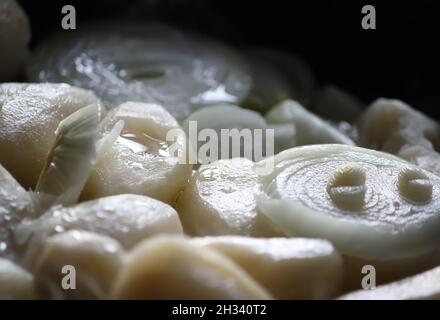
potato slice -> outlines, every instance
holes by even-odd
[[[230,260],[216,251],[194,245],[182,237],[166,237],[162,236],[142,242],[127,254],[124,266],[118,275],[111,292],[111,296],[116,299],[239,299],[271,299],[270,295],[245,272],[238,266]]]
[[[269,124],[275,124],[290,123],[294,124],[296,129],[295,140],[298,146],[311,144],[334,143],[352,145],[356,144],[352,140],[339,131],[328,123],[323,120],[316,115],[308,111],[295,101],[291,100],[287,100],[276,106],[267,113],[266,118]]]
[[[206,237],[190,239],[193,244],[214,249],[227,256],[249,273],[255,280],[263,286],[277,299],[326,299],[334,297],[340,292],[343,275],[343,260],[330,242],[324,240],[297,238],[280,238],[262,239],[234,236],[221,236],[219,237]]]
[[[27,249],[24,258],[26,264],[32,266],[40,253],[46,238],[52,235],[74,229],[94,232],[109,236],[121,242],[124,248],[130,248],[143,239],[150,236],[161,233],[182,234],[182,227],[176,211],[169,205],[148,197],[136,195],[119,195],[82,203],[75,206],[64,208],[55,208],[33,221],[26,221],[17,228],[15,234],[16,241],[23,246],[26,245]]]
[[[345,145],[316,145],[289,149],[266,161],[275,162],[275,169],[269,174],[259,176],[262,187],[256,196],[258,210],[265,215],[288,236],[299,236],[329,239],[341,253],[351,258],[356,258],[367,264],[372,264],[378,268],[378,281],[386,281],[393,277],[401,275],[399,271],[412,272],[419,271],[436,263],[440,241],[440,178],[397,157],[381,152]],[[355,274],[361,276],[361,269],[357,269]],[[427,257],[431,257],[430,263],[426,262]],[[413,270],[405,270],[411,265]],[[360,287],[360,281],[355,284]]]
[[[55,132],[60,121],[81,108],[90,104],[98,102],[96,96],[91,92],[64,84],[51,84],[5,83],[0,85],[0,162],[18,181],[25,189],[35,187],[38,178],[43,168],[49,153],[55,141]]]
[[[122,264],[123,256],[123,250],[119,242],[109,237],[86,231],[71,230],[67,232],[55,235],[47,239],[33,271],[37,290],[41,298],[48,299],[103,299],[108,298],[108,292]]]
[[[440,125],[435,121],[401,101],[397,100],[381,98],[375,101],[364,113],[361,123],[359,124],[360,130],[361,145],[366,147],[388,152],[399,156],[417,165],[440,176],[440,155],[437,150],[440,150]]]
[[[0,82],[15,80],[18,77],[22,75],[24,68],[29,56],[28,43],[30,42],[31,32],[28,18],[26,14],[20,6],[15,0],[2,0],[0,3]]]
[[[185,189],[177,204],[177,209],[186,233],[199,236],[210,235],[245,235],[258,237],[273,236],[278,234],[264,216],[257,212],[254,196],[255,189],[258,188],[257,175],[254,171],[254,162],[243,158],[237,158],[228,160],[220,160],[208,165],[202,165],[199,169],[191,178],[189,184]]]
[[[178,153],[184,154],[186,150],[185,138],[183,131],[171,140],[167,141],[167,135],[170,130],[178,130],[179,126],[177,122],[165,109],[158,105],[132,102],[127,102],[112,110],[103,121],[101,125],[103,132],[107,132],[119,121],[124,121],[125,125],[120,136],[116,140],[115,144],[104,153],[100,155],[97,163],[82,193],[82,199],[86,200],[118,194],[129,193],[149,196],[167,203],[174,204],[179,193],[185,186],[192,170],[192,164],[184,164]],[[177,153],[172,152],[171,147],[176,147]]]
[[[36,295],[34,287],[34,280],[32,275],[27,271],[22,268],[11,261],[0,257],[0,300],[11,299],[35,299]]]
[[[18,223],[25,218],[32,217],[34,216],[32,200],[30,196],[9,173],[9,172],[0,165],[0,256],[14,256],[14,249],[12,248],[11,237],[13,230]]]
[[[399,281],[384,285],[368,290],[362,290],[350,293],[340,297],[339,299],[346,300],[402,300],[429,299],[440,300],[440,267],[438,267],[417,275],[403,279]]]

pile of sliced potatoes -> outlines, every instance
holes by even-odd
[[[400,100],[380,98],[367,106],[350,94],[332,86],[318,87],[310,68],[296,56],[262,48],[240,51],[210,39],[159,24],[105,21],[82,25],[77,31],[61,32],[42,42],[30,55],[27,45],[31,34],[25,13],[13,0],[0,2],[0,82],[0,104],[0,299],[432,299],[440,297],[440,124]],[[263,158],[222,156],[215,160],[201,163],[182,162],[178,154],[189,157],[200,141],[188,141],[190,121],[196,121],[199,130],[246,129],[274,129],[275,154],[265,154]],[[176,132],[173,143],[168,140],[169,131]],[[23,82],[14,82],[20,75],[28,77]]]

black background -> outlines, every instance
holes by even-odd
[[[241,0],[135,0],[50,0],[46,1],[18,0],[30,17],[33,33],[33,46],[50,32],[61,29],[61,6],[68,4],[75,5],[77,16],[77,27],[81,28],[81,22],[98,18],[119,17],[149,20],[156,19],[194,30],[220,38],[236,46],[263,46],[284,49],[298,54],[310,64],[321,84],[330,83],[346,89],[361,97],[367,103],[379,96],[402,99],[440,120],[440,14],[435,1],[422,0],[416,1],[347,1],[325,0],[321,1]],[[377,15],[377,30],[363,30],[361,26],[361,7],[367,4],[375,5]]]

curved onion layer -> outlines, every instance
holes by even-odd
[[[328,241],[315,239],[293,238],[280,238],[260,239],[248,237],[230,236],[221,236],[219,237],[208,237],[194,238],[190,240],[193,244],[214,249],[227,256],[240,266],[262,285],[277,299],[325,299],[332,298],[340,292],[342,282],[343,266],[343,259]]]
[[[79,110],[60,122],[59,126],[55,132],[56,139],[36,186],[33,196],[37,214],[42,214],[52,206],[61,205],[67,206],[76,203],[84,187],[92,169],[96,161],[96,150],[97,130],[100,118],[100,108],[98,104],[93,104]]]
[[[406,278],[402,280],[377,287],[372,290],[361,290],[347,294],[339,298],[343,300],[414,300],[418,299],[429,300],[440,300],[440,267],[437,268],[430,270],[418,275]]]
[[[97,163],[84,188],[81,199],[85,200],[125,193],[144,195],[172,204],[176,201],[178,195],[186,184],[192,169],[192,164],[187,164],[182,161],[186,151],[185,135],[175,119],[165,109],[158,105],[134,102],[127,102],[110,111],[101,124],[101,130],[106,132],[118,129],[118,122],[123,121],[124,125],[121,134],[117,136],[114,144],[107,148],[102,149],[98,157]],[[172,130],[177,134],[170,138],[168,134]],[[117,132],[110,134],[112,139],[116,136]]]
[[[294,145],[295,127],[291,124],[282,124],[269,126],[264,118],[257,112],[231,105],[217,105],[199,110],[193,113],[184,121],[182,125],[189,138],[194,138],[198,139],[197,148],[200,163],[205,164],[220,159],[227,159],[237,157],[244,157],[248,159],[256,161],[260,160],[264,157],[286,149]],[[213,146],[208,153],[206,147],[211,145]],[[267,129],[273,129],[273,134],[268,132]],[[211,153],[211,149],[215,149],[216,154]],[[229,136],[233,137],[228,139]]]
[[[395,154],[417,165],[440,176],[440,154],[436,151],[440,150],[440,125],[436,122],[403,102],[398,100],[386,99],[381,98],[375,101],[365,112],[359,126],[360,130],[361,145],[366,147],[380,150]]]
[[[90,232],[84,231],[71,230],[67,232],[54,235],[46,240],[45,245],[33,271],[35,282],[40,298],[47,299],[103,299],[108,298],[109,289],[114,279],[122,264],[124,252],[119,242],[109,237]],[[67,290],[62,287],[63,281],[67,274],[75,277],[75,288],[71,290]],[[64,266],[73,266],[74,270],[67,268]]]
[[[93,90],[100,98],[114,106],[129,100],[163,104],[172,115],[182,120],[196,108],[214,103],[223,102],[237,103],[245,97],[251,85],[251,79],[248,74],[245,62],[231,49],[220,44],[188,34],[184,34],[166,26],[153,24],[130,23],[118,21],[111,21],[82,26],[81,31],[70,34],[62,32],[48,39],[37,51],[28,71],[29,80],[34,81],[65,82]]]
[[[281,124],[290,123],[294,125],[296,130],[294,139],[297,146],[312,144],[337,143],[351,145],[355,144],[352,140],[343,134],[337,129],[314,114],[308,111],[297,102],[292,100],[286,100],[273,108],[267,113],[266,118],[269,124]]]
[[[81,230],[94,232],[112,237],[120,242],[124,248],[130,248],[143,239],[158,233],[182,234],[182,227],[177,212],[169,205],[148,197],[135,195],[119,195],[82,203],[75,206],[64,208],[54,208],[35,220],[25,221],[15,229],[15,241],[23,248],[25,265],[33,266],[40,253],[45,241],[49,236],[71,230]]]
[[[257,196],[258,209],[287,235],[321,238],[330,240],[340,252],[346,255],[366,259],[382,260],[417,257],[438,249],[440,238],[439,230],[440,226],[440,178],[401,159],[384,153],[352,146],[338,145],[318,145],[290,149],[275,156],[275,168],[273,172],[261,177],[262,189]]]
[[[117,277],[111,291],[111,297],[118,299],[165,299],[169,300],[216,299],[271,299],[270,294],[251,278],[247,273],[225,256],[214,250],[197,246],[180,237],[160,236],[153,239],[142,242],[127,254],[124,265]]]
[[[32,199],[28,192],[20,186],[18,182],[9,174],[9,172],[0,165],[0,256],[8,256],[13,255],[13,249],[11,246],[11,239],[12,231],[19,222],[25,218],[33,217],[34,215]]]
[[[36,299],[36,294],[34,288],[34,280],[32,274],[22,268],[11,261],[0,257],[0,300],[19,299]]]
[[[0,162],[17,180],[25,189],[34,188],[56,138],[55,131],[61,121],[76,111],[88,105],[98,102],[96,96],[91,92],[64,84],[50,84],[6,83],[0,85]]]
[[[225,235],[229,234],[261,237],[278,235],[264,215],[257,213],[254,192],[258,187],[256,174],[253,169],[254,165],[252,161],[242,158],[235,158],[228,160],[220,160],[207,165],[203,165],[192,176],[187,186],[180,197],[176,206],[186,233],[199,236],[210,235]]]
[[[15,0],[2,0],[0,4],[0,82],[15,80],[24,70],[25,64],[29,56],[29,51],[27,47],[31,37],[31,33],[28,18],[23,10]]]

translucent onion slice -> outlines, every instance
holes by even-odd
[[[116,239],[126,248],[130,248],[143,239],[150,236],[161,233],[182,234],[182,227],[177,212],[169,205],[148,197],[136,195],[119,195],[82,203],[71,207],[61,208],[54,208],[35,220],[25,221],[16,228],[14,236],[15,240],[23,249],[23,262],[31,268],[35,263],[47,238],[52,235],[70,230],[81,230],[99,233]]]
[[[258,210],[265,215],[288,236],[301,236],[329,239],[341,253],[353,257],[391,262],[395,259],[413,258],[417,259],[438,249],[440,238],[439,230],[440,226],[440,178],[403,160],[388,154],[352,146],[340,145],[317,145],[290,149],[274,156],[275,168],[270,174],[259,176],[263,187],[257,195]]]
[[[440,150],[440,125],[435,121],[401,101],[397,100],[381,98],[372,103],[370,107],[366,110],[359,125],[360,130],[361,145],[367,147],[389,152],[397,155],[427,170],[440,175],[440,155],[437,150]]]
[[[135,102],[126,102],[109,112],[100,125],[101,132],[112,139],[116,138],[113,144],[108,144],[98,155],[98,161],[84,188],[81,199],[88,200],[113,195],[129,193],[149,196],[173,205],[186,184],[192,169],[192,164],[188,164],[185,157],[180,156],[186,154],[186,146],[185,135],[175,119],[162,107],[158,105]],[[122,131],[119,131],[118,124],[122,120],[124,124]],[[167,136],[171,132],[175,132],[175,135]]]
[[[244,60],[233,50],[221,44],[189,34],[183,33],[166,26],[155,24],[147,24],[118,21],[108,21],[82,26],[80,31],[68,34],[61,32],[46,40],[38,49],[28,71],[28,76],[31,81],[52,82],[66,82],[93,90],[101,98],[114,107],[126,101],[140,101],[164,105],[173,116],[183,119],[197,108],[214,103],[223,102],[239,103],[246,95],[252,83]]]
[[[0,85],[0,162],[15,178],[26,189],[35,188],[39,176],[46,162],[49,153],[55,142],[55,131],[61,121],[76,111],[88,105],[98,102],[96,96],[91,92],[65,84],[56,84],[44,83],[40,84],[18,83],[5,83]]]
[[[72,230],[67,232],[54,235],[46,240],[44,247],[33,272],[37,289],[41,298],[46,299],[104,299],[108,298],[108,292],[118,271],[122,264],[123,256],[124,252],[119,242],[111,238],[91,232]],[[74,289],[66,289],[61,285],[64,283],[74,285]],[[66,280],[70,277],[70,281]]]
[[[257,112],[231,105],[218,105],[196,111],[187,118],[182,125],[190,139],[198,139],[197,151],[199,156],[199,162],[205,164],[220,159],[226,159],[236,157],[244,157],[253,160],[261,160],[266,154],[266,130],[268,126],[264,118]],[[203,146],[208,146],[211,143],[217,152],[216,155],[209,154],[205,156]],[[227,138],[233,129],[236,129],[236,137],[242,136],[244,139],[236,138]],[[268,148],[270,155],[273,155],[274,140],[271,140],[272,146]],[[290,134],[288,132],[284,133],[280,132],[280,137]],[[222,130],[224,132],[226,139],[222,139]],[[203,135],[208,130],[209,135]],[[213,141],[211,136],[216,139]],[[255,129],[259,130],[258,133]]]
[[[229,234],[261,237],[268,236],[273,236],[278,234],[267,220],[265,216],[257,212],[256,203],[254,197],[254,193],[258,187],[257,176],[254,170],[254,162],[243,158],[237,158],[228,160],[220,160],[207,165],[203,165],[192,176],[187,186],[180,197],[176,206],[186,233],[199,236],[210,235],[224,235]]]
[[[225,256],[208,248],[199,247],[180,237],[161,236],[141,243],[127,254],[124,265],[117,277],[111,292],[111,297],[118,299],[223,299],[270,299],[271,295],[256,282],[242,269]]]
[[[30,218],[34,216],[33,205],[31,197],[9,173],[9,172],[0,165],[0,256],[14,257],[14,252],[11,241],[11,236],[14,228],[20,221],[26,218]]]
[[[28,18],[25,12],[15,0],[1,0],[0,5],[0,82],[15,80],[17,77],[22,75],[29,56],[28,44],[31,37],[31,32]]]
[[[30,299],[36,299],[36,293],[34,287],[34,280],[32,274],[22,268],[11,261],[0,257],[0,300]]]
[[[421,299],[425,300],[429,299],[438,300],[440,299],[440,267],[430,270],[418,275],[406,278],[397,282],[395,282],[377,287],[371,290],[361,290],[347,294],[339,298],[343,300],[412,300]]]
[[[72,205],[77,201],[95,163],[96,159],[96,148],[97,130],[100,118],[100,108],[98,104],[93,104],[79,110],[60,122],[59,126],[55,132],[56,139],[36,186],[33,196],[37,213],[41,214],[51,207],[58,205]]]
[[[229,236],[221,236],[219,237],[206,237],[190,239],[193,244],[214,249],[227,256],[239,265],[253,277],[256,281],[262,285],[277,299],[327,299],[336,296],[340,291],[342,282],[343,266],[343,261],[341,257],[330,243],[324,240],[297,238],[280,238],[260,239],[247,237]]]
[[[287,100],[271,109],[266,116],[268,123],[272,124],[293,123],[296,129],[295,141],[298,146],[312,144],[335,143],[351,145],[355,144],[352,140],[343,134],[338,130],[314,114],[308,111],[297,102],[292,100]]]

